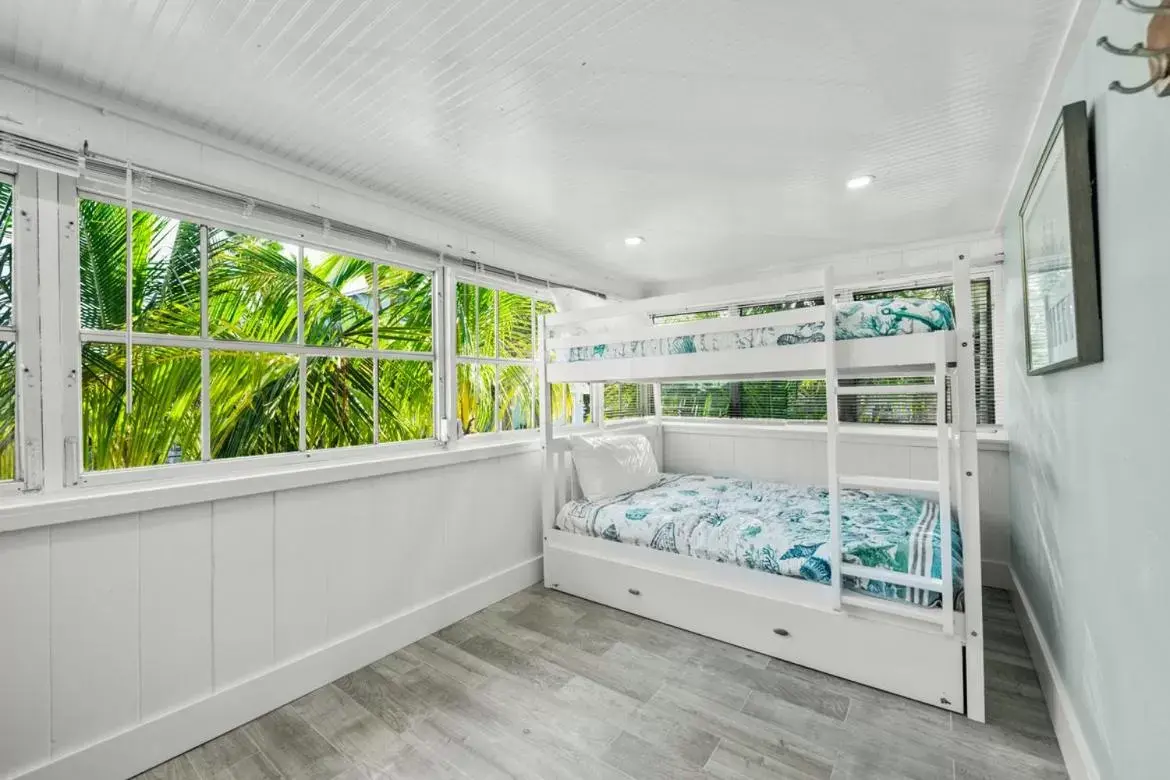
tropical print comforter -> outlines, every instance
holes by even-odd
[[[600,502],[571,501],[558,513],[557,528],[571,532],[823,583],[831,582],[828,491],[824,488],[698,475],[663,475],[656,486]],[[941,532],[938,502],[916,496],[842,489],[841,502],[844,558],[849,562],[906,573],[941,577]],[[888,599],[932,607],[941,607],[942,594],[846,576],[844,587]],[[962,544],[957,521],[952,519],[956,609],[962,609]]]
[[[819,321],[794,325],[768,326],[713,333],[701,333],[702,321],[695,322],[696,334],[572,347],[566,352],[558,350],[553,359],[566,359],[570,362],[623,358],[633,358],[794,345],[825,341],[824,323]],[[883,298],[839,304],[836,318],[836,340],[846,340],[954,329],[954,318],[950,307],[943,301],[912,298]]]

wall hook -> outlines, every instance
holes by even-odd
[[[1170,15],[1170,7],[1159,5],[1152,6],[1139,3],[1134,0],[1117,0],[1118,4],[1132,11],[1145,14],[1160,15]]]
[[[1148,63],[1150,79],[1141,85],[1131,87],[1114,80],[1109,86],[1110,91],[1128,95],[1141,93],[1151,89],[1160,97],[1170,96],[1170,0],[1164,0],[1157,6],[1146,5],[1130,0],[1116,0],[1129,10],[1153,16],[1148,26],[1146,40],[1125,48],[1115,45],[1104,35],[1097,40],[1097,46],[1114,56],[1145,59]]]

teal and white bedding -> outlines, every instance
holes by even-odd
[[[556,524],[561,530],[822,583],[831,583],[828,492],[825,488],[709,476],[666,474],[655,486],[599,502],[571,501],[560,510]],[[843,554],[847,562],[941,579],[941,531],[938,502],[920,497],[858,490],[841,490]],[[844,588],[919,606],[940,607],[942,594],[846,576]],[[957,522],[952,518],[956,609],[962,609],[962,543]]]
[[[709,333],[702,333],[702,321],[696,321],[694,334],[571,347],[567,352],[568,362],[626,358],[636,358],[793,345],[825,341],[824,323],[820,321],[791,325],[748,327],[738,330]],[[912,298],[883,298],[839,304],[836,317],[836,340],[845,340],[918,333],[954,329],[954,318],[951,308],[943,301]],[[559,350],[554,359],[563,359]],[[752,318],[748,317],[743,320],[749,324]]]

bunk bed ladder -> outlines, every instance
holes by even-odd
[[[825,269],[825,305],[827,460],[829,493],[832,608],[840,611],[842,605],[881,608],[872,598],[843,593],[843,576],[876,580],[905,587],[911,594],[910,602],[927,606],[928,592],[942,593],[940,614],[918,613],[918,617],[940,624],[948,636],[955,631],[951,510],[952,448],[951,426],[947,419],[948,333],[938,332],[932,382],[912,385],[864,385],[841,386],[837,367],[835,286],[832,267]],[[840,422],[838,401],[841,396],[877,395],[883,394],[933,394],[936,400],[937,456],[937,479],[931,480],[869,476],[841,475],[839,469]],[[843,556],[841,492],[844,487],[938,496],[937,511],[933,520],[940,532],[940,577],[934,577],[932,556],[928,556],[929,566],[924,574],[897,574],[846,563]]]

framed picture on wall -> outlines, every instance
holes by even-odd
[[[1065,105],[1045,148],[1019,212],[1022,256],[1026,343],[1029,375],[1039,375],[1098,362],[1103,359],[1099,288],[1094,182],[1090,127],[1086,102]]]

